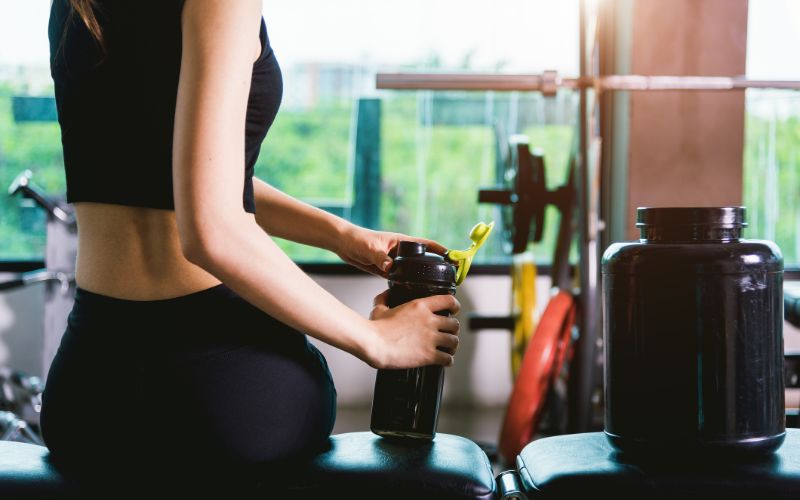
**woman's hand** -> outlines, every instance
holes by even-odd
[[[414,368],[434,364],[452,366],[459,341],[458,335],[460,327],[458,320],[454,317],[436,315],[436,311],[448,310],[455,315],[460,309],[460,302],[452,295],[436,295],[413,300],[390,309],[386,303],[388,289],[374,298],[374,306],[369,317],[378,332],[372,342],[365,360],[372,368],[394,369]]]
[[[409,236],[401,233],[377,231],[351,224],[340,239],[336,253],[343,261],[367,272],[388,279],[388,270],[395,256],[398,243],[402,240],[414,241],[426,244],[428,251],[442,255],[448,250],[438,242],[422,238]]]

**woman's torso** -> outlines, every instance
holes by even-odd
[[[219,284],[221,280],[184,258],[181,248],[174,210],[128,204],[83,200],[73,202],[78,226],[78,249],[75,278],[77,286],[96,293],[131,300],[152,300],[170,298],[188,294]],[[248,107],[248,133],[263,138],[274,116],[275,103],[265,103],[273,96],[264,96],[266,88],[256,89],[251,92],[251,101]],[[277,63],[268,60],[268,40],[262,41],[260,32],[253,30],[254,84],[274,83]],[[112,161],[108,168],[114,168]],[[91,196],[79,195],[85,199]],[[250,153],[257,156],[257,151]]]

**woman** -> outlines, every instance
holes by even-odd
[[[280,192],[252,175],[259,148],[277,112],[282,92],[281,72],[269,44],[260,0],[53,0],[49,25],[51,65],[63,143],[68,202],[74,203],[79,229],[75,300],[62,341],[47,378],[41,415],[42,433],[53,460],[89,488],[115,496],[138,488],[143,492],[165,478],[181,493],[239,486],[245,490],[266,470],[316,452],[325,444],[334,424],[336,393],[324,356],[307,340],[306,334],[346,351],[375,368],[405,368],[434,364],[451,365],[458,342],[458,320],[433,314],[438,310],[459,311],[459,302],[452,296],[431,296],[389,310],[381,293],[368,319],[351,310],[305,275],[273,242],[272,235],[331,250],[347,262],[385,279],[394,246],[403,238],[426,242],[433,251],[444,254],[445,248],[433,241],[359,227]]]

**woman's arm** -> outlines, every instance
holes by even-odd
[[[326,211],[297,199],[283,192],[254,176],[253,182],[256,211],[255,218],[260,227],[269,234],[278,237],[304,244],[324,249],[337,253],[339,243],[353,228],[353,224]]]
[[[297,242],[325,249],[335,253],[344,261],[364,271],[384,278],[388,278],[388,270],[392,260],[391,252],[401,240],[410,240],[425,243],[429,251],[444,255],[447,249],[437,241],[393,232],[377,231],[359,226],[316,207],[296,199],[261,180],[254,176],[254,194],[256,206],[256,222],[269,234]]]
[[[248,302],[285,323],[316,338],[353,354],[375,367],[401,368],[435,363],[447,365],[452,364],[452,356],[436,347],[454,350],[457,344],[458,323],[452,319],[433,313],[444,308],[456,313],[460,305],[454,297],[445,295],[416,300],[384,312],[376,319],[366,319],[343,304],[299,269],[259,226],[252,215],[244,211],[241,202],[241,187],[244,181],[244,127],[253,61],[253,46],[261,14],[261,0],[186,0],[182,14],[183,48],[176,106],[173,148],[173,180],[176,217],[182,250],[187,259],[215,276]]]

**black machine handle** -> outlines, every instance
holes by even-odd
[[[509,190],[497,189],[483,189],[479,191],[479,203],[487,203],[509,205],[516,203],[517,198],[516,194]]]
[[[515,326],[516,318],[512,316],[482,316],[473,313],[469,315],[468,323],[470,331],[475,331],[487,329],[493,329],[514,330]]]

